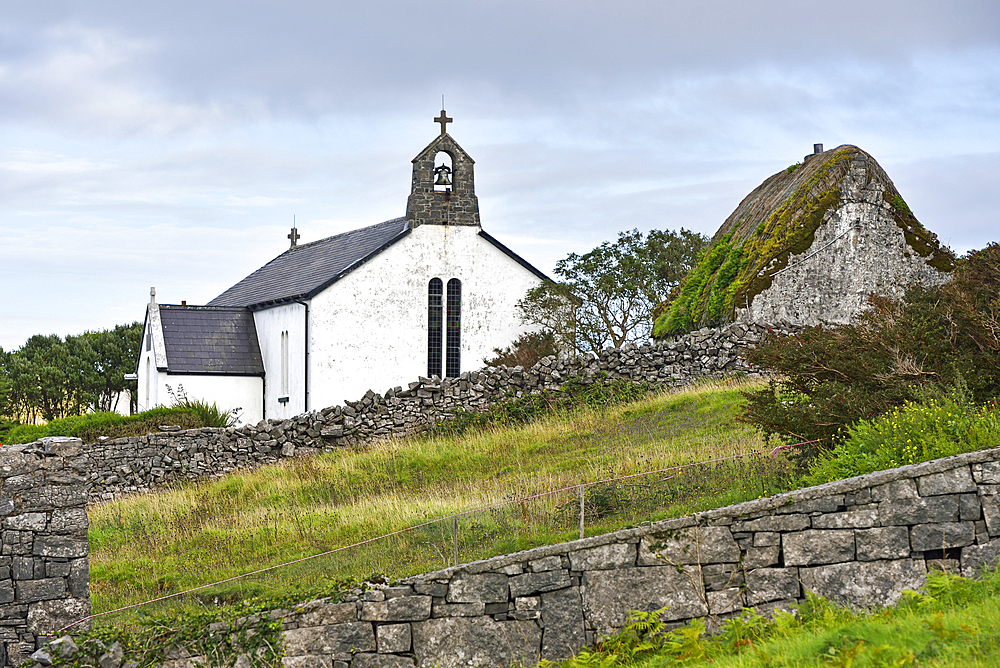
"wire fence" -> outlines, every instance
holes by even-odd
[[[541,545],[566,541],[769,495],[785,490],[790,479],[787,463],[778,455],[792,448],[817,443],[811,441],[761,450],[547,489],[439,517],[323,551],[94,614],[76,621],[56,631],[61,634],[85,622],[114,617],[176,599],[188,599],[204,593],[207,600],[230,602],[259,593],[263,580],[277,576],[280,582],[294,582],[346,580],[360,573],[386,572],[386,563],[401,564],[392,574],[397,577],[416,574]],[[225,588],[238,582],[237,588]]]

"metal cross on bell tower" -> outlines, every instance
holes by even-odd
[[[441,125],[441,135],[447,134],[446,126],[448,123],[453,122],[453,119],[447,116],[445,110],[442,108],[440,116],[433,120]]]

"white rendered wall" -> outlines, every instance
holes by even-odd
[[[142,412],[158,405],[158,391],[159,383],[157,377],[157,369],[154,349],[151,344],[147,351],[147,337],[151,336],[149,319],[147,319],[143,335],[137,369],[137,411]]]
[[[239,424],[254,424],[263,418],[263,381],[260,377],[250,376],[170,375],[164,372],[158,372],[158,394],[162,405],[170,406],[171,398],[167,385],[172,389],[174,393],[179,395],[181,387],[187,398],[194,400],[201,400],[216,404],[219,409],[224,411],[238,408],[242,409],[239,419]]]
[[[349,400],[358,400],[369,389],[382,393],[395,386],[402,386],[427,374],[428,282],[439,277],[446,287],[449,280],[457,277],[462,283],[461,336],[461,371],[478,370],[494,348],[506,346],[528,329],[521,322],[515,306],[529,288],[539,284],[541,280],[479,235],[477,226],[422,226],[312,299],[310,319],[311,358],[310,409],[317,409]],[[273,382],[268,368],[268,383]]]
[[[254,320],[266,375],[264,407],[267,419],[282,419],[298,415],[306,411],[304,370],[305,360],[305,308],[302,304],[292,303],[254,312]],[[288,331],[288,403],[283,405],[277,400],[283,395],[281,386],[282,370],[281,332]],[[322,407],[310,402],[309,410]]]

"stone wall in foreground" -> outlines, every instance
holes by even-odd
[[[1000,448],[881,472],[596,537],[511,554],[410,578],[390,588],[369,590],[338,604],[318,600],[275,615],[283,618],[287,668],[389,668],[423,666],[446,668],[509,665],[533,666],[541,659],[561,659],[624,625],[630,610],[653,611],[667,606],[664,618],[679,624],[693,618],[708,617],[711,626],[749,606],[765,613],[801,602],[807,589],[854,607],[887,606],[899,600],[902,590],[922,587],[929,568],[943,568],[970,576],[996,560],[1000,550]],[[165,664],[170,668],[194,665],[182,659]]]
[[[0,608],[0,666],[17,666],[27,660],[36,648],[40,634],[52,632],[90,614],[87,518],[86,460],[81,456],[82,444],[79,439],[49,438],[42,443],[3,446],[0,450]]]
[[[270,420],[234,429],[198,429],[103,441],[85,446],[92,498],[107,499],[121,493],[144,491],[167,484],[221,475],[238,468],[246,468],[274,462],[282,458],[417,433],[451,417],[458,410],[479,411],[496,402],[562,386],[570,378],[588,384],[609,379],[623,379],[665,386],[680,386],[699,379],[754,372],[740,355],[760,341],[768,330],[762,326],[734,324],[722,329],[705,329],[690,333],[674,342],[627,345],[622,349],[608,349],[576,359],[544,358],[531,368],[488,368],[452,379],[420,378],[405,389],[398,387],[379,395],[370,390],[362,399],[283,420]]]

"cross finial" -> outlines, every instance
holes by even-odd
[[[292,227],[289,235],[286,237],[291,240],[291,248],[297,247],[297,242],[300,237],[297,231],[296,227]]]
[[[433,120],[441,125],[441,136],[447,133],[446,127],[447,123],[453,122],[453,119],[447,116],[445,110],[442,108],[440,116]]]

